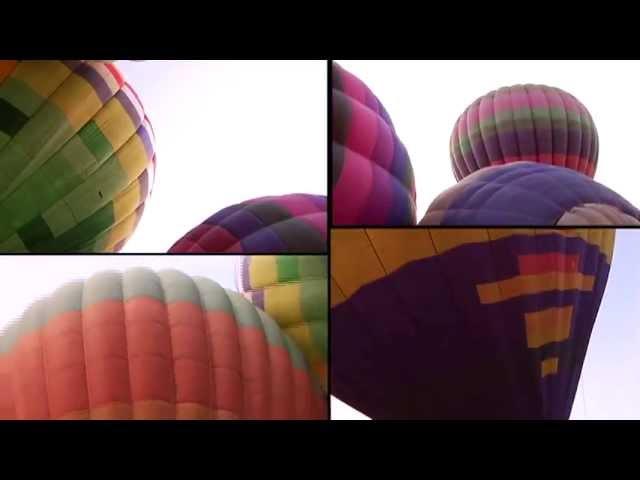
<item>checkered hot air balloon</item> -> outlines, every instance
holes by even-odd
[[[597,131],[591,115],[583,104],[570,94],[558,88],[541,85],[518,85],[499,89],[482,96],[469,106],[458,119],[452,133],[450,143],[450,153],[455,179],[459,180],[480,169],[493,165],[500,165],[520,161],[531,161],[568,168],[593,177],[597,166],[599,145]]]
[[[429,207],[420,224],[424,225],[495,226],[545,226],[640,225],[640,211],[617,193],[584,175],[569,169],[531,162],[518,162],[513,164],[484,168],[471,174],[438,196]]]
[[[613,252],[615,229],[553,230],[477,229],[368,229],[336,230],[331,237],[331,391],[336,397],[374,419],[569,419],[589,340],[606,285]]]
[[[84,281],[69,283],[27,309],[21,319],[11,324],[0,336],[0,418],[7,419],[323,419],[327,417],[326,397],[310,373],[302,353],[271,317],[256,308],[238,293],[226,290],[210,279],[188,276],[175,270],[155,272],[141,267],[123,272],[101,272]]]
[[[364,83],[334,62],[332,68],[332,163],[333,179],[332,200],[333,204],[332,218],[335,225],[416,225],[416,194],[413,171],[409,155],[397,135],[389,115],[378,99]]]
[[[155,156],[152,128],[138,97],[114,64],[96,61],[0,61],[0,252],[91,252],[118,251],[132,234],[142,214],[153,179]]]
[[[328,315],[327,256],[309,255],[302,256],[290,255],[260,255],[243,257],[238,266],[238,288],[252,303],[272,317],[299,347],[325,390],[327,382],[327,340],[328,330],[327,319]]]
[[[325,253],[327,240],[326,196],[303,194],[289,194],[291,195],[263,197],[243,202],[226,208],[216,213],[186,234],[171,247],[168,253],[219,253],[223,252],[242,253]]]

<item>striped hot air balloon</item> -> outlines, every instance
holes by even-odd
[[[243,257],[238,269],[238,286],[240,291],[254,304],[276,320],[280,326],[294,341],[305,355],[308,363],[326,391],[327,375],[327,327],[328,305],[327,272],[327,256],[264,255]]]
[[[243,202],[226,208],[216,213],[186,234],[171,247],[168,253],[322,253],[326,252],[327,234],[326,197],[317,195],[303,194],[289,194],[291,195],[263,197]]]
[[[309,372],[303,355],[295,344],[268,315],[257,309],[239,293],[226,290],[210,279],[198,277],[192,278],[175,270],[157,272],[138,267],[124,272],[101,272],[86,280],[67,284],[48,297],[36,302],[0,336],[0,418],[9,419],[326,419],[325,397]]]
[[[333,222],[337,225],[416,225],[416,194],[413,170],[407,151],[397,135],[389,115],[378,99],[364,83],[334,62],[332,66],[332,159],[333,183],[332,196]]]
[[[567,419],[570,414],[588,344],[606,285],[613,252],[615,229],[555,230],[511,229],[344,229],[331,232],[331,391],[336,397],[374,419]]]
[[[420,223],[421,225],[498,226],[549,226],[640,225],[640,211],[617,193],[584,175],[569,169],[530,162],[518,162],[513,164],[484,168],[473,173],[442,193],[432,202]]]
[[[473,172],[491,165],[500,165],[520,161],[533,161],[568,168],[593,177],[597,166],[599,148],[597,131],[592,118],[586,107],[570,94],[557,88],[540,85],[517,85],[493,91],[477,99],[458,119],[451,135],[450,150],[452,165],[456,180],[460,180]]]
[[[45,252],[118,251],[133,233],[142,213],[153,179],[155,160],[152,128],[138,97],[114,64],[89,61],[6,61],[0,61],[0,251]]]

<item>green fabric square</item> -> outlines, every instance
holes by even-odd
[[[305,256],[298,256],[298,262],[299,276],[302,278],[313,278],[322,277],[326,278],[328,273],[327,268],[327,257],[323,255],[309,255]]]
[[[0,97],[10,103],[28,117],[32,117],[45,100],[25,83],[12,77],[8,77],[0,86]]]
[[[0,130],[10,137],[15,136],[26,123],[29,117],[26,115],[13,105],[4,99],[0,98]]]
[[[23,227],[18,230],[19,237],[27,248],[32,251],[37,251],[37,246],[42,243],[49,241],[53,239],[53,235],[46,222],[41,216],[38,216]]]
[[[0,197],[8,192],[9,187],[24,168],[28,164],[29,158],[27,154],[23,149],[22,146],[12,141],[3,148],[0,152]]]
[[[112,203],[109,203],[98,210],[90,216],[63,233],[42,244],[37,245],[37,251],[42,252],[76,252],[80,250],[87,250],[87,243],[93,243],[98,236],[103,232],[107,230],[113,225],[114,219]]]
[[[76,219],[83,220],[91,215],[101,207],[115,198],[117,194],[125,188],[128,184],[128,178],[126,173],[122,168],[116,156],[112,156],[109,160],[65,198],[66,203],[70,206]]]
[[[49,158],[74,134],[73,130],[64,113],[53,104],[49,102],[46,102],[15,137],[15,142],[21,145],[30,158],[34,160],[41,160]]]
[[[55,237],[59,237],[69,230],[75,227],[79,223],[74,217],[70,207],[63,201],[61,201],[45,211],[42,215],[49,226],[54,236]]]
[[[299,277],[298,268],[298,258],[295,256],[278,256],[276,258],[277,272],[278,282],[286,282],[295,280]]]
[[[1,131],[0,132],[0,149],[1,149],[7,144],[8,144],[11,139],[11,137],[5,133]]]
[[[0,242],[0,252],[26,252],[28,251],[26,247],[18,235],[14,233],[4,241]]]
[[[327,330],[328,306],[328,294],[327,283],[325,279],[319,279],[306,282],[302,284],[301,295],[301,307],[304,319],[309,326],[313,343],[319,350],[326,353],[327,349],[327,338],[328,334]]]
[[[89,121],[78,133],[79,138],[93,155],[99,164],[110,157],[114,152],[113,148],[111,144],[94,121]]]

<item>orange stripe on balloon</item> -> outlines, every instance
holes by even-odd
[[[595,278],[593,275],[584,275],[580,273],[564,273],[547,273],[535,275],[523,275],[504,280],[477,285],[477,290],[481,304],[489,304],[502,302],[519,296],[523,296],[541,293],[554,290],[563,291],[571,290],[592,291],[594,286]]]
[[[92,416],[96,406],[121,403],[127,405],[131,404],[131,390],[129,378],[129,360],[124,304],[119,300],[107,300],[86,307],[83,312],[83,328],[88,391]],[[100,417],[100,409],[94,413]]]
[[[17,418],[44,419],[49,418],[49,408],[47,398],[47,391],[41,337],[39,330],[24,335],[18,340],[13,352],[13,368],[18,374],[14,376],[13,393],[16,406]]]
[[[15,69],[19,61],[13,60],[2,60],[0,63],[0,82],[3,82],[6,78],[10,76]]]
[[[87,387],[81,311],[68,311],[60,314],[50,320],[44,327],[42,331],[43,335],[49,404],[51,418],[59,418],[70,412],[89,410],[89,401]]]
[[[212,363],[212,368],[211,372],[215,385],[216,396],[213,409],[232,412],[239,417],[243,417],[244,405],[241,366],[241,357],[238,330],[233,316],[226,312],[220,312],[206,311],[206,318],[209,325],[209,329]]]
[[[10,358],[10,354],[2,354],[0,357],[0,420],[15,419],[16,415],[12,391],[12,380]]]
[[[128,300],[125,304],[128,357],[132,399],[135,403],[153,400],[175,404],[175,382],[173,370],[173,359],[171,341],[171,333],[167,318],[167,312],[164,303],[154,298],[148,297],[137,297]],[[156,404],[150,404],[149,408],[153,410],[150,415],[165,415],[163,407],[161,413],[156,413]]]
[[[210,377],[210,358],[205,315],[199,306],[187,301],[171,302],[166,305],[171,334],[172,349],[174,361],[176,392],[176,400],[178,404],[190,404],[211,407],[215,394],[215,384]],[[182,407],[178,405],[178,411]]]
[[[239,329],[242,357],[243,386],[244,396],[244,418],[253,419],[270,419],[270,364],[264,360],[269,358],[268,346],[263,330],[258,327],[244,326]]]
[[[269,357],[271,365],[271,384],[272,394],[271,417],[274,419],[287,419],[294,418],[295,411],[293,397],[294,386],[293,379],[293,366],[287,350],[282,347],[272,345],[269,349]]]
[[[571,321],[573,313],[573,305],[562,307],[554,307],[540,311],[527,313],[525,314],[526,330],[528,347],[533,348],[537,348],[549,343],[564,341],[569,337],[571,330]]]

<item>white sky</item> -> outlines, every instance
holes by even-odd
[[[260,196],[294,193],[326,194],[327,178],[326,126],[327,122],[327,70],[325,61],[160,61],[140,62],[120,61],[116,64],[139,95],[154,129],[156,138],[157,166],[155,186],[138,228],[122,251],[136,253],[164,253],[183,235],[214,213],[230,205]]]
[[[70,281],[86,279],[96,273],[107,270],[121,271],[136,267],[147,267],[156,271],[164,269],[177,269],[191,276],[201,276],[210,278],[226,288],[236,291],[236,268],[241,256],[163,255],[54,255],[50,256],[30,255],[12,256],[3,254],[0,258],[0,271],[4,273],[0,278],[0,289],[3,293],[0,305],[0,329],[5,324],[19,317],[33,301],[51,294],[59,287]]]
[[[636,206],[640,207],[640,191],[637,187],[637,180],[640,176],[640,151],[637,145],[639,133],[638,113],[640,106],[640,61],[338,61],[339,64],[364,81],[385,106],[411,158],[416,180],[418,220],[422,219],[432,199],[455,183],[449,156],[449,138],[458,116],[477,98],[495,89],[520,83],[538,83],[560,88],[572,94],[582,102],[590,112],[598,130],[600,142],[599,164],[594,179],[614,190]]]
[[[570,419],[640,419],[640,382],[638,382],[640,367],[640,324],[637,320],[637,313],[640,309],[640,251],[637,247],[640,243],[640,230],[628,229],[617,231],[613,260],[606,289],[591,337]],[[363,414],[331,396],[331,414],[333,419],[368,419]]]

